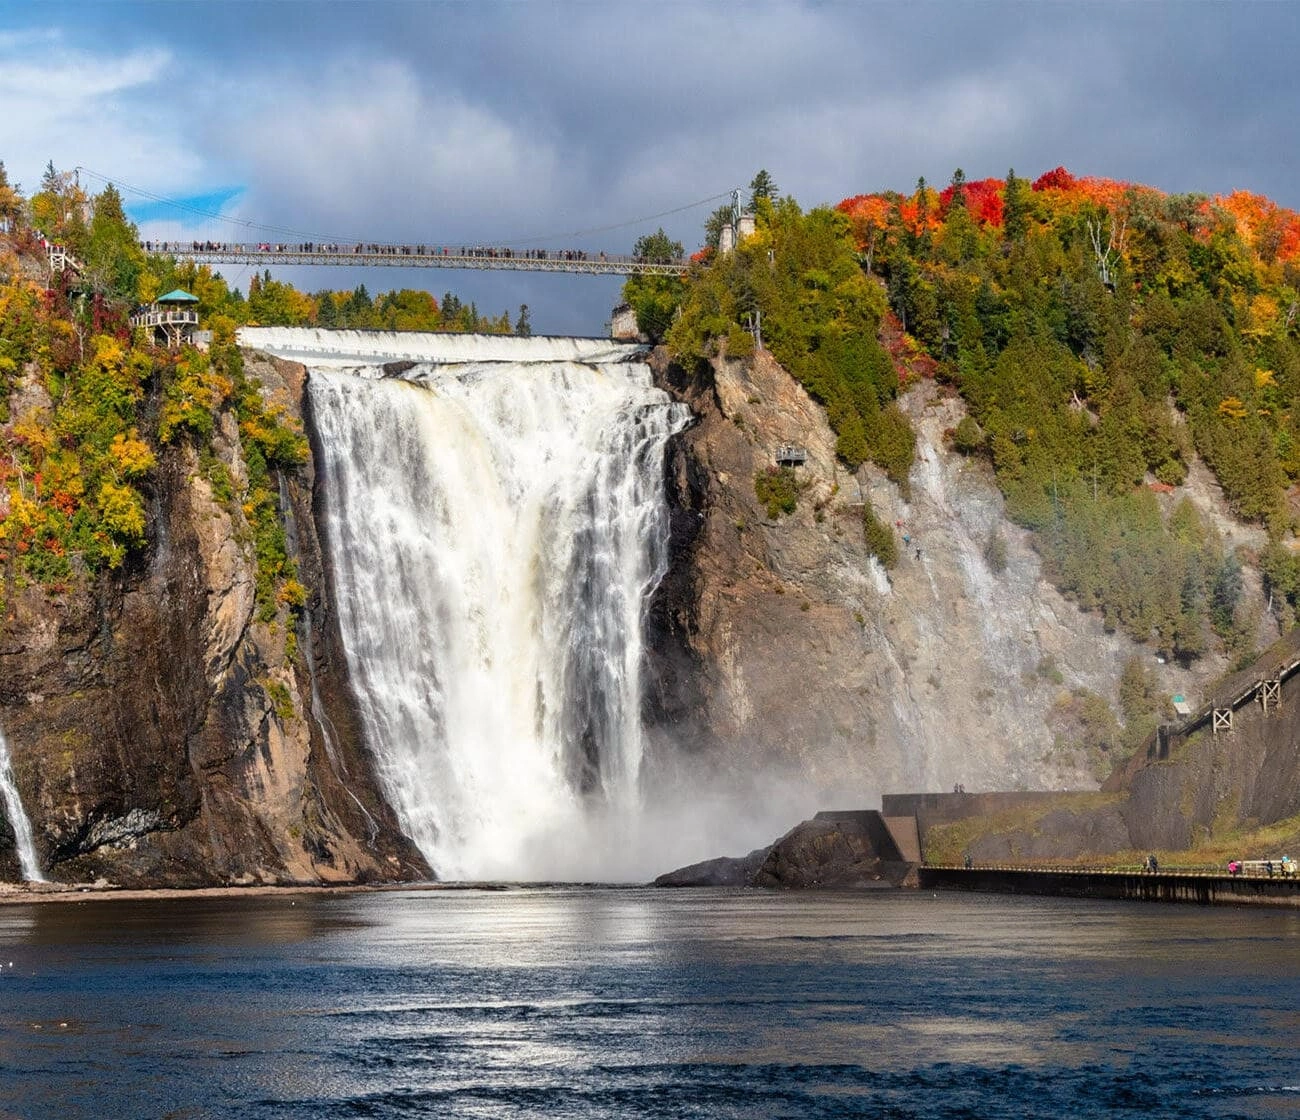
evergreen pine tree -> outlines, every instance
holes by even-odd
[[[1013,243],[1022,241],[1027,233],[1028,225],[1028,189],[1026,181],[1017,177],[1013,168],[1008,170],[1003,197],[1003,227],[1006,240]]]
[[[754,208],[757,200],[763,198],[774,201],[779,197],[779,191],[770,173],[765,169],[761,169],[755,174],[749,186],[750,194],[750,210]]]
[[[951,209],[965,209],[967,201],[965,190],[965,184],[966,180],[964,172],[961,168],[957,168],[953,174],[950,185],[952,189],[952,193],[949,204]]]

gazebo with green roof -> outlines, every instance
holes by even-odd
[[[151,330],[155,344],[177,349],[188,340],[198,325],[197,296],[178,288],[159,297],[152,303],[138,309],[130,318],[131,326]]]

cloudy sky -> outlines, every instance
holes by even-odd
[[[1066,167],[1182,191],[1258,190],[1299,209],[1300,3],[1009,3],[997,2],[783,3],[371,2],[12,3],[0,0],[0,160],[29,191],[50,158],[60,170],[81,166],[164,199],[321,238],[566,246],[622,252],[660,224],[693,249],[715,197],[767,167],[780,189],[808,207],[867,190],[946,181],[959,165],[970,178]],[[535,330],[597,333],[617,297],[617,281],[529,274],[311,269],[285,274],[304,288],[409,286],[452,291],[494,314],[529,303]],[[143,230],[180,233],[181,213],[123,188]],[[271,237],[190,213],[185,233],[222,239]]]

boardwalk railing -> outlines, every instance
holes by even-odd
[[[370,266],[529,271],[599,275],[681,275],[687,270],[688,261],[654,262],[635,257],[571,250],[521,250],[418,245],[401,245],[241,244],[206,242],[145,242],[140,245],[147,252],[169,255],[199,263],[261,266],[280,265]]]
[[[1224,865],[1168,866],[1161,864],[1157,872],[1150,872],[1141,864],[1105,865],[1049,864],[1044,863],[1026,864],[1013,864],[976,862],[970,865],[926,863],[922,866],[927,870],[954,872],[1036,873],[1121,876],[1139,874],[1152,874],[1167,877],[1208,878],[1245,878],[1272,879],[1294,878],[1296,873],[1284,870],[1280,858],[1272,861],[1275,873],[1268,875],[1265,860],[1242,861],[1242,871],[1231,876]]]
[[[1255,873],[1231,875],[1220,869],[1189,868],[1144,872],[1140,868],[984,865],[970,867],[923,865],[916,870],[920,889],[947,890],[1100,899],[1230,905],[1300,906],[1300,879]]]

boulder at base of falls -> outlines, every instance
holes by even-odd
[[[768,848],[755,850],[745,857],[708,860],[661,875],[653,883],[657,886],[754,886],[775,889],[851,889],[884,888],[907,885],[914,876],[914,865],[905,861],[882,815],[875,810],[823,812],[797,825]]]
[[[664,874],[654,879],[654,885],[664,887],[725,886],[752,886],[754,877],[772,850],[770,846],[753,850],[745,857],[720,857],[693,864]]]

